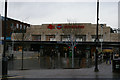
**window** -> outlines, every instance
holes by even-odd
[[[100,43],[101,42],[103,41],[103,36],[99,35],[98,38]],[[96,38],[96,35],[92,35],[92,41],[94,42]]]
[[[22,24],[20,24],[20,29],[22,29]]]
[[[14,27],[14,23],[11,23],[11,29],[15,28]]]
[[[17,29],[19,28],[19,24],[17,22],[17,27],[16,25]]]
[[[26,28],[25,24],[23,28],[24,28],[25,31]]]
[[[54,38],[50,38],[50,41],[56,41],[56,39]]]
[[[29,26],[26,27],[29,28]]]
[[[80,38],[76,38],[76,41],[83,41],[82,37]]]
[[[103,40],[104,39],[100,38],[99,41],[102,42]]]
[[[96,36],[94,35],[92,35],[92,41],[94,42],[96,38]]]
[[[76,35],[76,41],[86,41],[86,36],[84,35]]]
[[[56,41],[55,36],[56,35],[46,35],[46,41]]]
[[[70,35],[61,35],[61,41],[70,41]]]
[[[35,41],[41,41],[41,35],[32,35],[32,40]]]

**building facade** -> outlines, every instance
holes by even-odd
[[[96,37],[96,24],[86,23],[68,23],[64,24],[51,24],[35,25],[31,25],[29,28],[28,27],[24,36],[24,40],[27,41],[71,41],[86,42],[94,42]],[[99,41],[108,42],[118,42],[118,33],[116,33],[108,26],[105,25],[107,24],[99,24],[99,29],[98,33]],[[22,40],[22,35],[23,34],[19,33],[14,36],[14,38],[17,40]],[[20,36],[19,37],[19,38],[16,37]]]
[[[8,18],[5,20],[7,21],[6,34],[6,38],[7,40],[11,40],[11,37],[12,33],[26,33],[26,28],[31,26],[30,25],[30,24],[25,23],[14,19]],[[4,31],[4,22],[5,18],[2,16],[0,17],[2,21],[2,23],[1,27],[0,27],[2,31],[2,35],[1,39],[3,40],[4,35],[3,37]]]

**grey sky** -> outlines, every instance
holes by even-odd
[[[96,2],[97,0],[7,0],[10,2]],[[118,2],[120,0],[99,0],[101,2]],[[3,0],[3,1],[4,1],[5,0]]]
[[[50,0],[52,2],[47,2],[48,0],[45,0],[43,3],[42,0],[37,1],[37,0],[33,2],[14,2],[14,0],[13,1],[13,2],[8,3],[8,17],[9,17],[26,22],[27,22],[31,24],[35,24],[37,25],[45,23],[55,23],[72,22],[89,23],[96,23],[96,0],[91,0],[91,2],[88,2],[85,0],[87,2],[81,2],[83,1],[82,0],[78,2],[78,0],[74,0],[76,2],[72,2],[73,0],[70,0],[71,2],[68,2],[68,0],[64,0],[65,2],[57,2],[59,0],[56,0],[56,2],[53,1],[55,0]],[[113,0],[109,0],[109,2],[104,2],[101,0],[100,7],[100,19],[99,23],[105,23],[113,28],[117,28],[118,24],[118,0],[115,0],[113,3]],[[4,4],[1,2],[2,9],[0,11],[3,16],[4,13]],[[105,1],[107,1],[108,0],[103,0]]]

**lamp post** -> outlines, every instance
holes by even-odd
[[[14,57],[14,33],[15,27],[14,29],[14,24],[12,24],[13,30],[13,35],[12,46],[12,55],[11,53],[12,57],[12,61]]]
[[[103,26],[105,25],[101,24],[101,50],[102,52],[102,48],[103,36]]]
[[[95,70],[93,71],[98,72],[99,71],[98,68],[98,41],[99,43],[98,34],[98,28],[99,22],[98,24],[99,18],[99,0],[97,0],[97,20],[96,33],[96,41],[95,39],[96,46],[95,59]]]
[[[24,31],[22,34],[22,59],[21,70],[24,70],[23,66],[24,64],[24,59],[23,61],[24,54],[23,56],[24,50]]]
[[[7,58],[5,52],[6,54],[6,33],[7,21],[6,23],[7,15],[7,0],[5,0],[5,13],[4,26],[4,30],[3,37],[4,35],[4,39],[3,43],[4,41],[4,46],[2,58],[2,79],[6,79],[7,77],[8,70],[7,69]]]

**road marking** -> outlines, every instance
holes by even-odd
[[[5,78],[11,79],[9,78],[23,78],[23,76],[9,76]],[[3,79],[2,76],[0,79]]]

